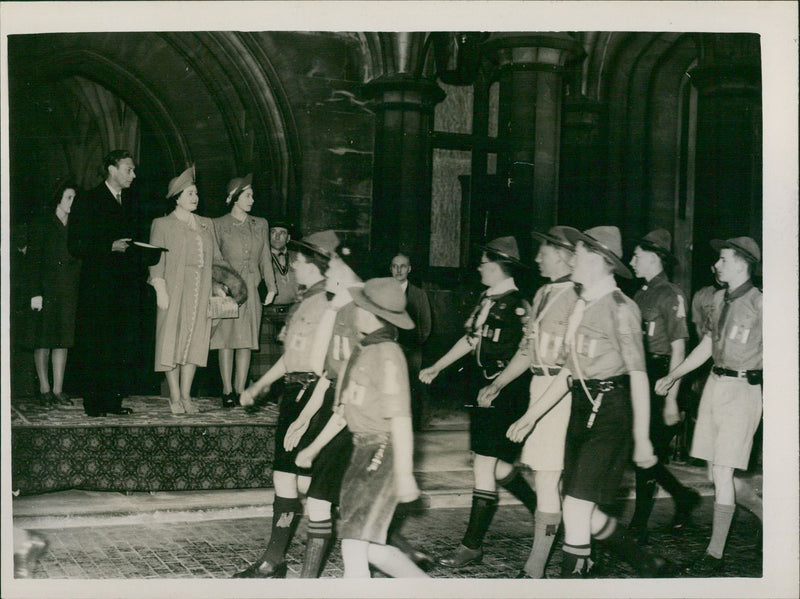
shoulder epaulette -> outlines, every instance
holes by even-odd
[[[612,296],[618,306],[622,306],[627,305],[628,298],[624,294],[621,290],[616,289],[612,292]]]

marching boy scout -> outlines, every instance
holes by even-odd
[[[480,562],[483,556],[482,543],[497,509],[498,500],[497,483],[519,498],[533,515],[536,504],[536,496],[528,484],[513,465],[519,455],[521,445],[506,438],[508,427],[524,413],[528,403],[528,381],[526,376],[519,376],[505,387],[495,398],[478,399],[477,406],[470,410],[470,449],[475,453],[473,465],[474,485],[471,511],[466,531],[459,546],[449,555],[439,560],[441,565],[457,568]],[[483,246],[479,269],[482,284],[487,288],[465,325],[466,332],[447,353],[431,366],[422,370],[418,378],[427,385],[445,368],[470,353],[474,353],[480,373],[474,382],[482,386],[499,375],[514,355],[522,338],[524,320],[529,306],[516,286],[513,276],[513,268],[525,266],[520,261],[516,240],[510,236],[496,239]],[[476,396],[481,389],[475,387]]]
[[[654,505],[654,497],[657,483],[674,498],[675,508],[671,528],[680,529],[688,520],[692,511],[700,502],[700,494],[682,485],[666,467],[671,442],[680,419],[677,397],[679,385],[675,383],[665,397],[654,392],[654,383],[684,360],[688,333],[685,296],[679,287],[670,282],[664,270],[664,264],[674,262],[674,257],[671,251],[671,234],[662,228],[649,233],[637,243],[630,263],[636,276],[645,280],[645,285],[633,296],[641,312],[648,379],[650,383],[650,438],[659,462],[650,469],[636,468],[636,500],[634,513],[629,527],[644,542],[647,538],[647,524]]]
[[[602,510],[615,502],[619,485],[633,445],[633,462],[646,469],[657,462],[648,436],[649,420],[649,394],[641,332],[639,308],[617,288],[614,274],[630,279],[631,273],[621,261],[622,250],[620,234],[616,227],[599,226],[582,233],[567,227],[565,237],[576,246],[572,280],[583,287],[569,319],[565,335],[568,350],[567,361],[543,395],[508,432],[509,439],[521,440],[551,408],[571,390],[571,414],[566,437],[563,479],[564,554],[561,575],[567,578],[591,576],[593,564],[591,541],[609,539],[609,544],[644,576],[659,576],[663,574],[666,563],[642,548],[634,548],[630,538],[615,530],[617,521]]]
[[[542,276],[552,281],[540,288],[534,297],[529,320],[525,325],[525,334],[517,352],[503,372],[478,394],[479,399],[492,400],[510,382],[529,369],[533,375],[530,385],[530,406],[534,405],[556,376],[566,360],[565,336],[568,320],[578,296],[571,278],[574,246],[565,237],[566,227],[554,226],[546,234],[532,233],[541,242],[535,259]],[[524,441],[520,461],[534,471],[534,485],[538,501],[534,517],[534,541],[529,557],[518,578],[543,578],[546,565],[561,518],[561,502],[559,484],[564,464],[564,446],[571,405],[568,392],[566,397],[544,416]]]
[[[687,569],[689,573],[701,576],[719,572],[724,568],[723,553],[734,513],[737,494],[746,493],[753,497],[754,493],[743,481],[734,478],[734,469],[747,469],[754,435],[760,422],[762,411],[762,295],[751,281],[754,269],[761,259],[759,245],[750,237],[738,237],[726,240],[711,240],[711,246],[721,254],[715,265],[717,279],[728,287],[715,293],[710,329],[698,345],[684,361],[656,383],[656,392],[666,393],[677,380],[701,366],[709,357],[713,358],[713,366],[702,395],[691,451],[691,456],[709,461],[715,492],[715,498],[711,539],[703,555]]]
[[[428,577],[402,550],[386,544],[388,530],[398,503],[413,502],[420,494],[413,476],[413,439],[408,372],[404,355],[397,341],[397,327],[410,330],[415,325],[405,310],[406,298],[400,284],[390,277],[368,280],[363,287],[351,287],[349,291],[356,307],[354,317],[361,339],[350,355],[336,391],[341,408],[313,443],[298,454],[297,463],[307,464],[313,461],[328,439],[334,439],[343,421],[353,436],[353,453],[344,476],[340,505],[342,548],[345,577],[370,578],[369,564],[394,577]]]
[[[303,510],[298,494],[307,492],[310,483],[311,469],[298,467],[295,463],[296,453],[313,440],[325,424],[322,414],[315,414],[297,440],[293,439],[298,427],[291,427],[303,412],[312,396],[321,373],[322,361],[315,348],[327,349],[327,339],[319,344],[316,338],[322,316],[328,305],[325,289],[325,274],[340,242],[333,230],[310,234],[299,241],[292,240],[291,268],[295,271],[297,283],[305,288],[302,301],[288,323],[283,355],[259,380],[242,392],[239,403],[246,407],[254,404],[256,396],[266,393],[271,385],[282,378],[284,383],[275,435],[275,447],[273,467],[273,480],[275,491],[273,510],[272,530],[268,546],[259,560],[233,576],[237,578],[284,578],[287,570],[285,555]]]

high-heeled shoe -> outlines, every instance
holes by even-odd
[[[222,404],[222,408],[230,408],[234,407],[237,403],[237,398],[235,392],[231,392],[226,394],[225,393],[221,396]]]
[[[185,398],[181,397],[181,402],[186,413],[189,414],[196,414],[200,412],[199,408],[194,401],[190,398]]]
[[[181,400],[179,399],[174,399],[170,396],[169,401],[170,409],[173,414],[185,414],[186,411]]]

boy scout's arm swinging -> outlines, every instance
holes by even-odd
[[[633,428],[634,452],[633,457],[635,464],[641,468],[648,468],[654,466],[657,462],[649,437],[650,409],[649,382],[645,371],[632,371],[630,375],[630,389],[633,412]]]
[[[413,501],[419,497],[419,490],[413,475],[413,433],[411,416],[393,416],[391,420],[391,434],[393,450],[395,486],[398,498],[400,503],[405,503]]]
[[[570,372],[567,368],[562,368],[545,391],[536,402],[529,406],[524,415],[510,426],[506,434],[510,440],[518,443],[523,441],[533,428],[538,420],[563,398],[569,390],[568,379]]]
[[[660,395],[665,395],[670,388],[676,381],[704,364],[712,356],[712,341],[710,335],[706,334],[698,345],[686,358],[683,362],[668,374],[657,381],[655,387],[655,391]]]
[[[436,378],[440,372],[462,357],[466,355],[472,350],[474,346],[470,341],[468,337],[464,336],[457,341],[447,353],[431,366],[420,371],[419,378],[421,382],[428,384]]]

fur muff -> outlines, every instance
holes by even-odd
[[[220,284],[226,286],[228,290],[228,294],[236,301],[239,306],[246,302],[248,295],[246,284],[240,274],[228,266],[215,264],[212,269],[212,278],[214,283]]]

